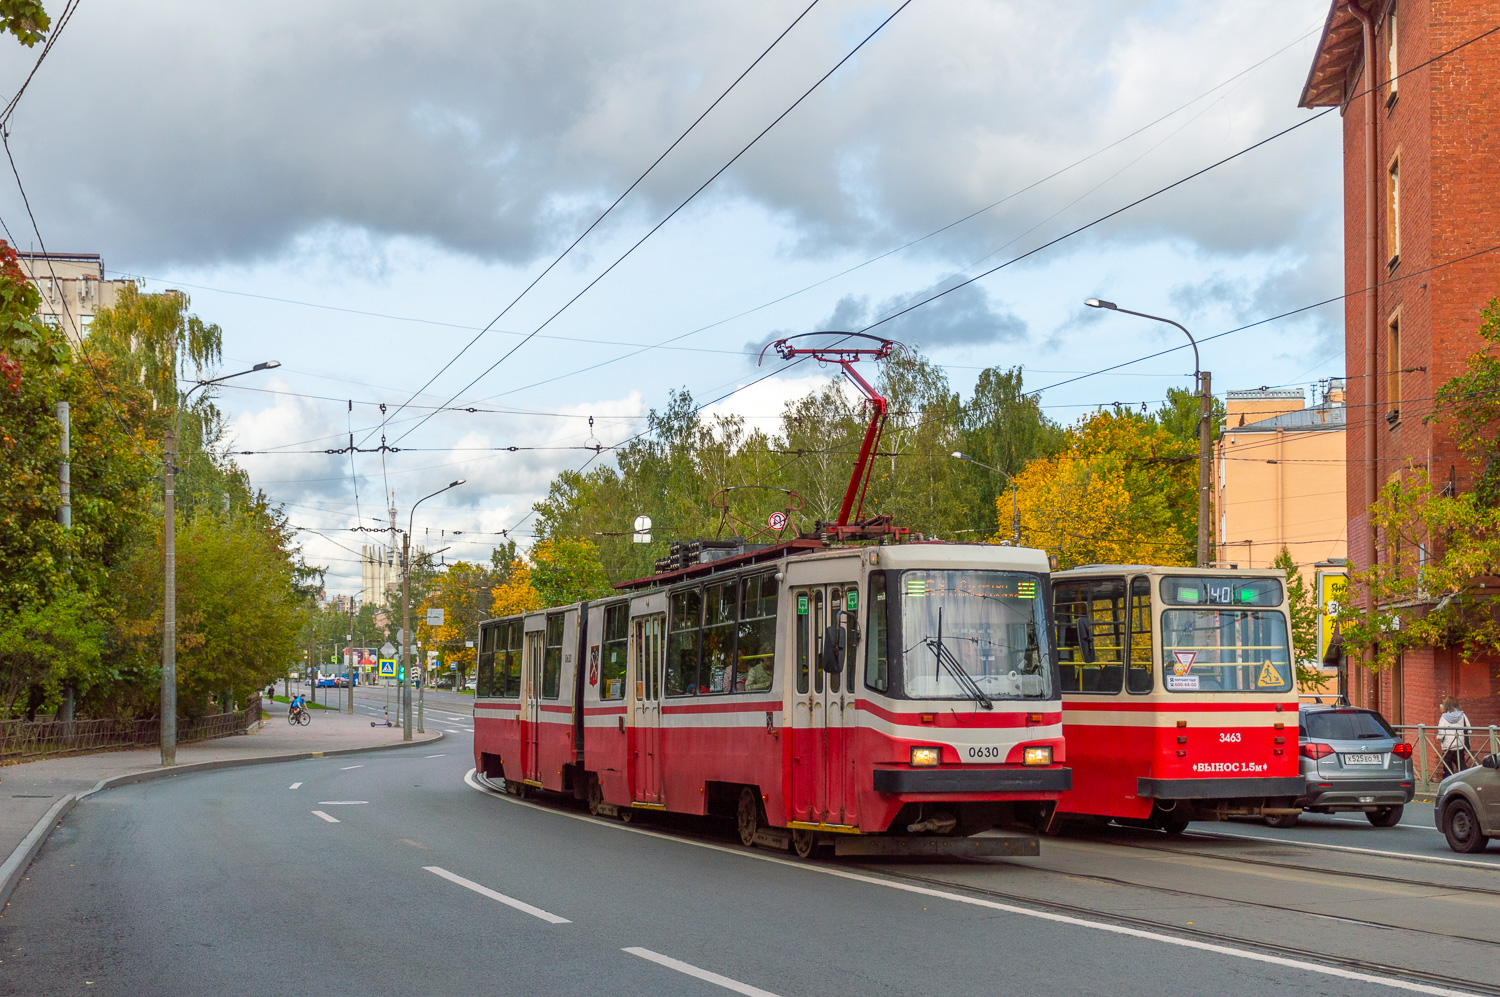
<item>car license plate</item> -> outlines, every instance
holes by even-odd
[[[1342,760],[1345,765],[1380,765],[1384,763],[1384,758],[1382,754],[1363,754],[1346,754],[1342,755]]]

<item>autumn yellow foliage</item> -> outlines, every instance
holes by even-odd
[[[501,584],[492,588],[492,616],[501,617],[533,611],[543,608],[543,599],[531,583],[531,567],[525,560],[519,560],[513,567],[508,578]]]
[[[1063,449],[1057,455],[1031,460],[1015,478],[1023,544],[1053,553],[1063,568],[1092,563],[1139,563],[1177,565],[1192,563],[1196,541],[1196,466],[1191,446],[1150,420],[1132,414],[1104,411],[1087,418],[1067,431]],[[997,501],[998,541],[1010,539],[1011,495],[1001,495]]]

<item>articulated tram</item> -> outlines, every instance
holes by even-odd
[[[1070,782],[1052,640],[1051,585],[1045,553],[1013,547],[922,542],[840,547],[803,537],[683,567],[621,586],[618,596],[485,622],[480,628],[474,743],[476,770],[522,796],[535,790],[574,794],[595,811],[629,820],[644,810],[734,817],[743,843],[850,854],[963,852],[964,837],[995,826],[1026,830],[1020,835],[967,839],[969,844],[1007,840],[1006,851],[1035,854],[1035,831],[1046,824]]]
[[[1273,815],[1298,812],[1292,803],[1304,791],[1298,768],[1298,711],[1284,575],[1276,570],[1233,570],[1130,565],[1094,565],[1052,574],[1052,586],[1064,729],[1074,781],[1054,814],[1053,828],[1070,818],[1112,819],[1180,832],[1191,820],[1214,820],[1233,815]]]

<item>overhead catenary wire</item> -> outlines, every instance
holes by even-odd
[[[704,190],[752,148],[867,44],[913,1],[904,0],[901,4],[862,39],[842,58],[699,186],[618,257],[530,333],[456,393],[453,398],[467,391],[517,351],[533,336],[545,328],[598,283],[689,204]],[[398,441],[413,432],[428,420],[430,415],[398,437]]]
[[[566,257],[673,151],[764,59],[817,4],[819,0],[813,0],[808,5],[694,121],[570,244],[507,305],[412,396],[416,397],[452,366],[470,348],[476,343],[555,267]],[[507,357],[541,331],[541,327],[527,335],[506,354]],[[397,408],[395,415],[403,409],[404,405]],[[634,247],[624,255],[634,251]]]

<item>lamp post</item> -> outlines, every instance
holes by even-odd
[[[412,637],[410,615],[409,583],[411,565],[410,552],[411,533],[414,528],[414,515],[417,507],[426,500],[465,483],[466,479],[459,479],[440,489],[419,499],[413,504],[409,518],[408,531],[403,535],[402,582],[403,619],[401,652],[403,669],[409,672],[411,665]],[[400,679],[403,740],[412,741],[412,699],[407,676]]]
[[[174,427],[165,441],[164,454],[164,601],[162,671],[160,696],[161,710],[160,745],[162,766],[175,765],[177,727],[176,729],[177,693],[175,649],[176,637],[175,519],[175,466],[177,442],[180,436],[181,409],[193,392],[232,378],[281,366],[277,360],[257,364],[249,370],[195,382],[182,396],[176,407]]]
[[[1009,482],[1012,493],[1012,545],[1019,545],[1020,533],[1020,524],[1017,500],[1017,488],[1013,477],[1004,471],[978,461],[962,452],[956,451],[950,455],[961,461],[966,462],[1003,476]]]
[[[1196,340],[1186,328],[1174,320],[1123,308],[1112,302],[1090,297],[1083,302],[1090,307],[1110,310],[1168,324],[1177,328],[1187,336],[1194,352],[1195,371],[1194,375],[1200,398],[1199,443],[1199,465],[1196,563],[1198,567],[1209,567],[1210,503],[1212,405],[1210,372],[1202,370]]]

